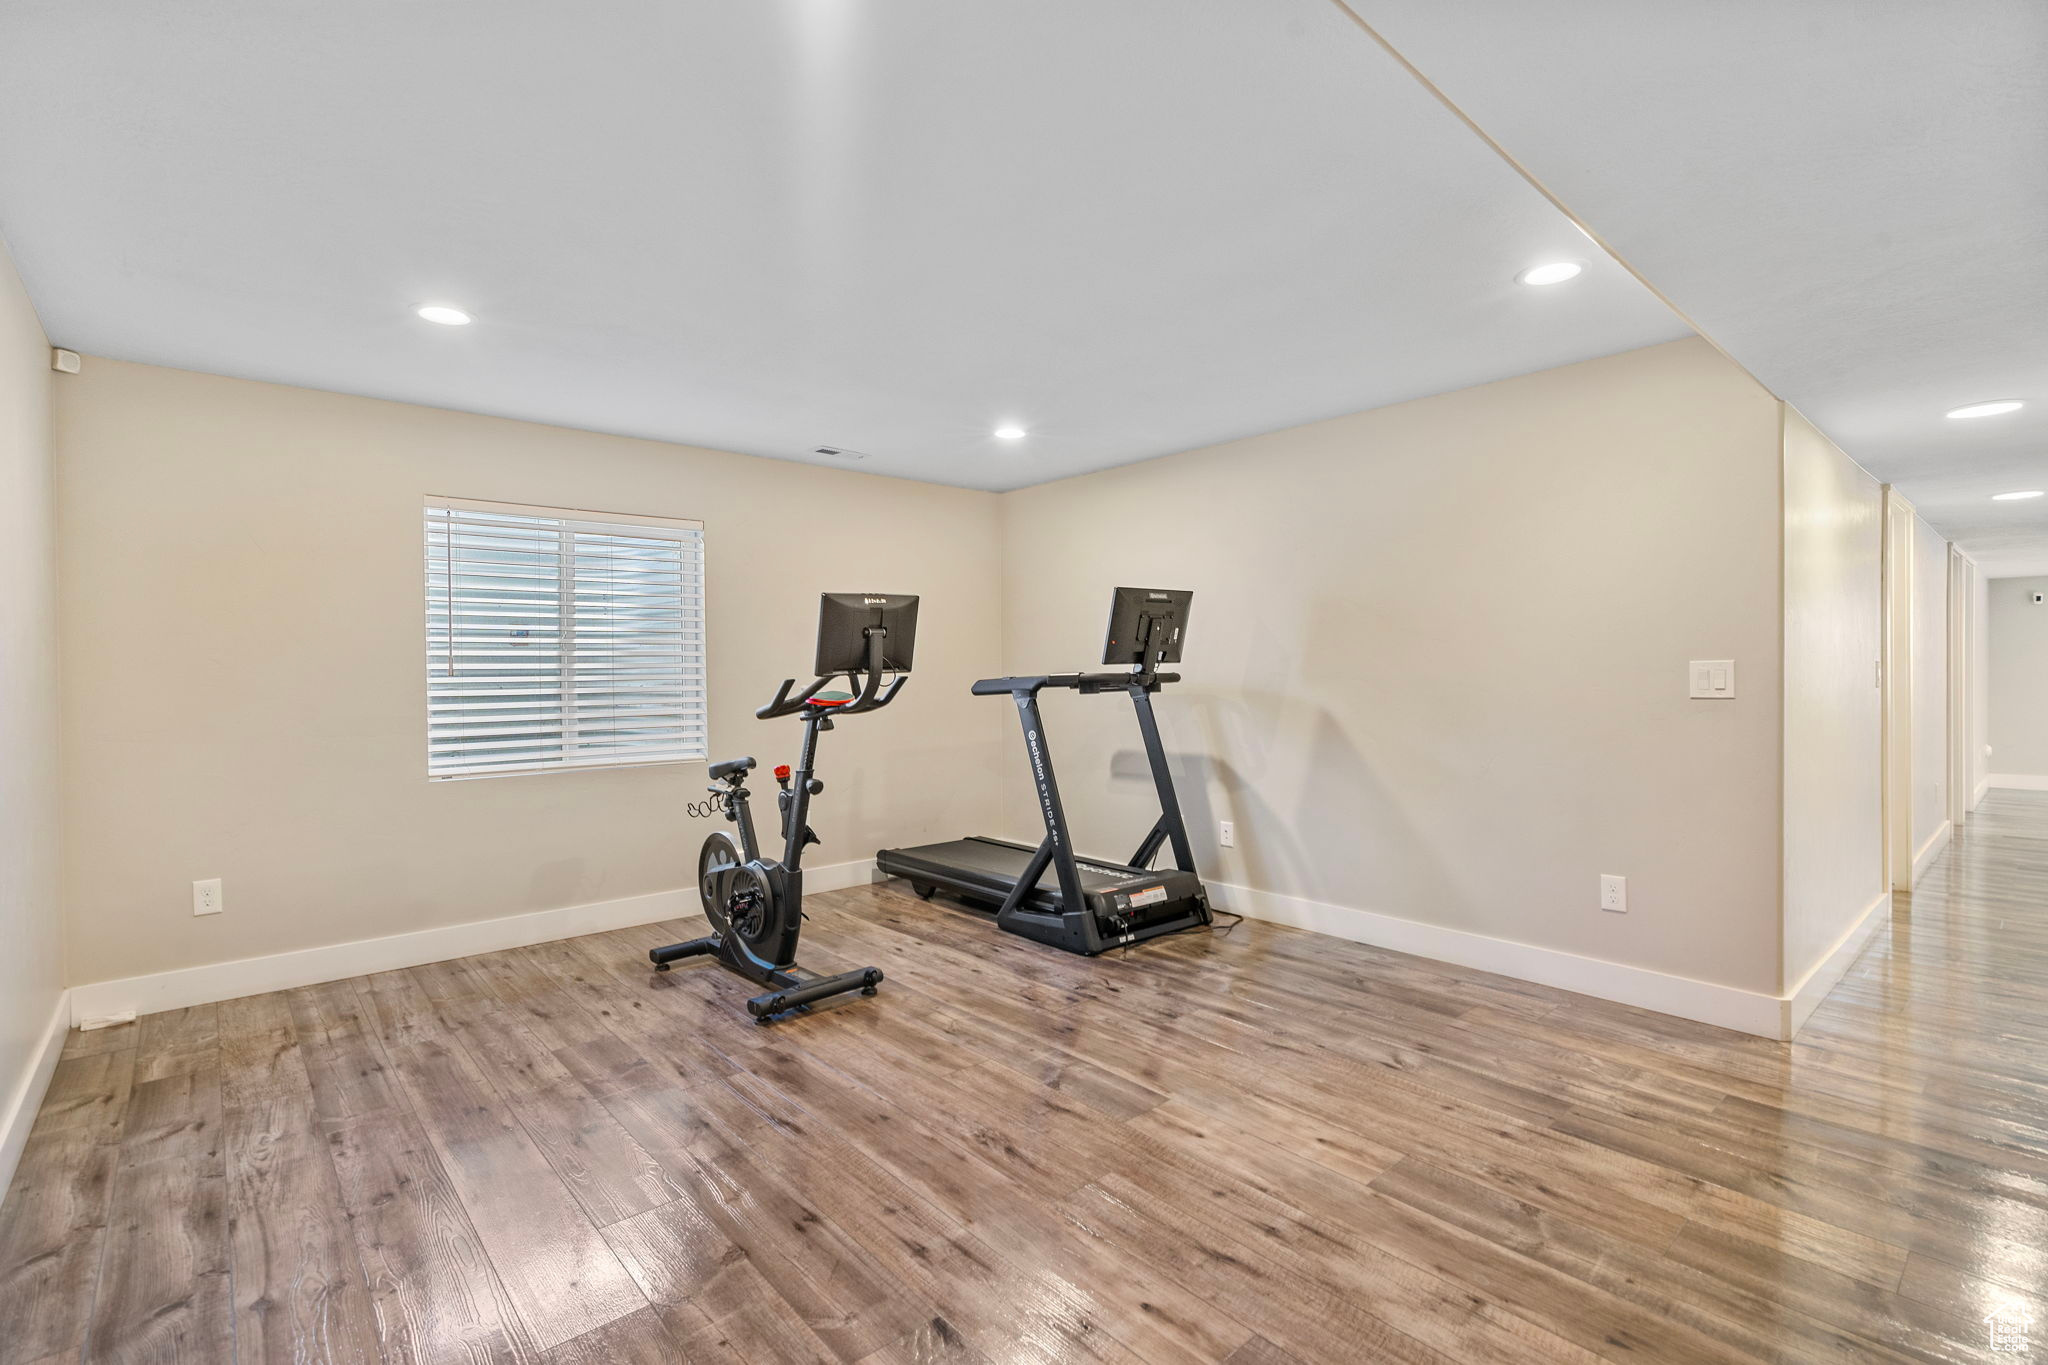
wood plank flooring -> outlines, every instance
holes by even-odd
[[[2048,1345],[2048,794],[1997,792],[1792,1047],[1255,922],[1088,962],[1038,947],[888,885],[815,897],[804,945],[811,968],[883,967],[884,993],[765,1029],[744,1016],[747,984],[706,964],[651,974],[644,949],[701,930],[701,921],[651,926],[167,1014],[71,1039],[0,1216],[0,1362],[617,1362],[1180,1362],[1997,1361],[1985,1315],[2029,1312],[2040,1360]]]

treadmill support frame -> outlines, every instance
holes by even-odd
[[[1020,717],[1046,835],[997,913],[998,924],[1006,924],[1019,914],[1025,897],[1037,884],[1049,862],[1054,864],[1064,906],[1085,906],[1062,805],[1041,718],[1037,693],[1046,681],[1042,678],[1021,678],[1013,681],[1024,684],[1011,692]]]
[[[1150,691],[1135,676],[1128,689],[1132,698],[1161,808],[1161,815],[1130,860],[1130,865],[1149,870],[1162,844],[1171,842],[1176,868],[1191,873],[1195,871],[1192,850],[1151,702]]]
[[[1125,690],[1133,702],[1162,813],[1129,862],[1130,867],[1148,871],[1162,846],[1170,844],[1178,870],[1195,874],[1192,851],[1150,696],[1162,682],[1177,680],[1177,675],[1141,671],[1128,673],[1027,676],[979,681],[973,689],[979,694],[1008,690],[1018,712],[1046,834],[996,913],[998,927],[1091,956],[1123,942],[1102,934],[1084,896],[1039,706],[1039,692],[1046,686],[1068,686],[1085,693]],[[1049,864],[1054,868],[1064,911],[1051,915],[1024,904]],[[1159,926],[1139,938],[1210,921],[1205,903],[1186,925]]]

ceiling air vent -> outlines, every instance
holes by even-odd
[[[844,448],[827,446],[819,446],[814,449],[815,455],[856,461],[868,458],[865,453]]]

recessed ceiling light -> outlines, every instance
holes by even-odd
[[[1551,285],[1567,281],[1581,274],[1583,267],[1575,262],[1564,261],[1537,265],[1521,272],[1516,278],[1519,283],[1536,286]]]
[[[416,314],[422,319],[439,324],[451,326],[467,325],[472,322],[471,316],[461,309],[446,305],[428,304],[416,308]]]
[[[1993,495],[1992,501],[2012,501],[2025,500],[2042,497],[2047,490],[2027,490],[2002,493]]]
[[[1024,438],[1027,434],[1025,428],[1014,424],[1005,424],[995,428],[993,434],[997,439],[1006,440],[1018,440]]]
[[[1946,416],[1951,419],[1966,420],[2001,415],[2015,411],[2023,407],[2024,403],[2019,400],[1995,400],[1966,405],[1947,412]]]

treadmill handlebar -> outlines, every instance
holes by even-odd
[[[1150,692],[1165,683],[1179,682],[1181,675],[1169,672],[1139,673],[1125,671],[1021,676],[985,679],[974,682],[971,689],[972,695],[1031,695],[1044,688],[1071,688],[1086,693],[1126,690],[1136,682]]]

